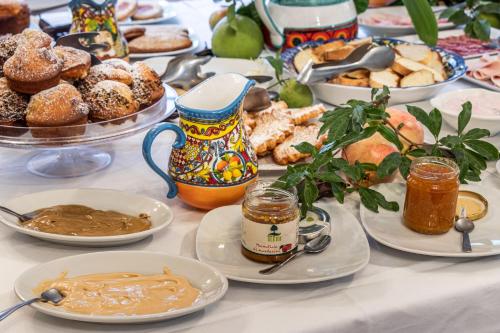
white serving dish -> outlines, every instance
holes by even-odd
[[[263,284],[292,284],[307,283],[330,280],[351,275],[365,267],[369,260],[370,251],[367,239],[356,218],[348,211],[339,205],[333,204],[331,198],[328,203],[320,202],[317,206],[327,211],[331,215],[332,243],[323,253],[315,255],[303,255],[271,275],[262,275],[257,271],[269,266],[249,260],[241,254],[241,243],[240,239],[241,227],[241,206],[235,205],[217,208],[207,213],[200,224],[196,238],[196,250],[199,260],[216,268],[231,280]]]
[[[121,191],[106,189],[63,189],[32,193],[14,198],[1,204],[19,213],[26,213],[52,206],[66,204],[78,204],[101,210],[112,210],[122,213],[137,216],[142,213],[149,214],[152,225],[151,229],[136,233],[113,236],[75,236],[54,234],[28,229],[19,225],[17,218],[6,213],[0,211],[0,222],[6,226],[18,232],[51,242],[75,246],[88,246],[99,247],[123,245],[141,240],[162,230],[172,222],[174,216],[171,208],[164,203],[148,197]]]
[[[449,100],[458,101],[460,105],[469,100],[471,96],[492,96],[492,98],[497,100],[497,104],[491,105],[499,108],[499,114],[500,112],[500,92],[496,92],[480,88],[474,88],[470,89],[464,89],[451,91],[440,95],[430,100],[431,105],[441,111],[443,118],[450,126],[456,130],[458,125],[458,117],[462,107],[458,108],[454,105],[450,105]],[[475,112],[475,105],[472,103],[472,113],[468,128],[480,128],[489,130],[492,136],[500,133],[500,113],[498,116],[484,115],[480,115]]]
[[[362,205],[360,212],[361,220],[366,232],[378,242],[395,249],[407,252],[431,256],[454,257],[480,257],[500,254],[500,208],[495,204],[500,196],[500,191],[490,187],[473,185],[461,185],[459,189],[474,191],[484,196],[490,204],[486,216],[475,222],[475,229],[470,235],[472,247],[472,252],[468,253],[462,252],[462,234],[453,229],[444,234],[438,235],[426,235],[415,232],[404,226],[402,218],[406,189],[406,185],[402,183],[380,184],[374,188],[383,194],[387,200],[399,202],[400,212],[393,212],[382,209],[377,213],[370,211]]]
[[[163,0],[155,1],[139,1],[139,4],[144,3],[155,2],[162,7],[163,11],[163,15],[161,17],[143,20],[133,20],[130,18],[126,18],[128,19],[122,21],[118,21],[118,24],[122,26],[131,25],[141,25],[162,23],[163,22],[171,19],[177,16],[177,13],[173,9],[173,8],[167,1]]]
[[[201,290],[201,297],[190,307],[154,314],[125,316],[121,315],[92,315],[80,314],[67,311],[63,308],[44,303],[36,302],[30,306],[47,315],[66,319],[89,322],[117,324],[155,322],[174,318],[198,311],[221,299],[227,291],[228,285],[227,279],[215,269],[194,259],[168,255],[163,253],[139,251],[109,251],[84,254],[60,258],[31,268],[21,274],[15,282],[14,289],[18,297],[23,301],[38,296],[33,293],[33,289],[42,281],[55,278],[62,272],[68,272],[68,277],[90,274],[118,272],[131,272],[145,274],[158,274],[162,272],[164,267],[168,267],[174,274],[186,277],[192,286]]]
[[[387,7],[370,8],[358,16],[358,21],[361,28],[362,28],[372,36],[391,37],[402,36],[404,35],[415,34],[415,29],[413,25],[404,26],[392,25],[375,25],[364,22],[373,15],[388,14],[400,16],[409,16],[405,6],[391,6]],[[450,29],[456,26],[451,22],[437,24],[439,30]],[[433,7],[433,10],[438,10],[444,7]]]

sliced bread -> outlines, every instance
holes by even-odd
[[[416,71],[402,78],[400,82],[400,86],[403,87],[410,87],[430,85],[435,83],[433,73],[425,69],[423,70]]]
[[[426,70],[430,71],[433,75],[435,81],[440,82],[445,80],[445,76],[442,73],[435,69],[420,63],[407,58],[402,57],[396,59],[391,67],[392,70],[401,75],[405,76],[413,72],[421,70]]]
[[[403,58],[407,58],[417,62],[421,62],[423,63],[429,60],[432,56],[432,51],[428,46],[424,45],[419,45],[401,44],[394,47],[394,48],[398,54],[402,56]]]
[[[400,79],[398,75],[393,72],[389,69],[390,70],[386,70],[375,72],[371,72],[370,75],[369,81],[370,87],[375,88],[383,88],[384,85],[390,88],[393,87],[398,87]]]

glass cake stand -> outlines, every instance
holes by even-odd
[[[12,148],[36,150],[35,154],[28,160],[27,167],[30,172],[43,177],[56,178],[74,177],[87,175],[107,167],[112,161],[112,154],[94,146],[107,143],[139,133],[170,116],[175,110],[174,101],[178,94],[169,86],[165,85],[165,93],[163,97],[152,105],[132,115],[107,121],[90,123],[82,125],[54,127],[28,127],[0,126],[0,146]]]

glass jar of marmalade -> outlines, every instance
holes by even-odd
[[[404,224],[409,228],[417,232],[425,234],[440,234],[445,233],[452,228],[454,221],[459,188],[459,169],[455,162],[450,159],[437,157],[422,157],[414,160],[411,165],[410,172],[407,182],[407,188],[404,209]]]
[[[285,190],[273,187],[273,182],[260,181],[252,184],[247,187],[244,200],[242,207],[243,212],[241,240],[242,246],[241,250],[243,255],[251,260],[264,263],[274,263],[283,261],[291,255],[296,249],[298,245],[298,237],[300,214],[298,206],[298,200],[295,189]]]

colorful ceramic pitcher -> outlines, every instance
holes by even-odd
[[[335,38],[352,39],[356,37],[358,28],[355,3],[351,0],[255,0],[255,5],[261,19],[270,33],[271,46],[275,48],[291,48],[308,41],[324,41]]]
[[[247,184],[257,178],[257,159],[244,130],[242,119],[242,102],[248,90],[256,83],[238,74],[229,73],[215,76],[204,81],[177,99],[175,103],[180,115],[179,126],[169,123],[159,124],[148,132],[143,143],[143,155],[149,166],[167,182],[169,187],[167,198],[173,198],[178,194],[182,200],[192,206],[204,209],[211,209],[233,203],[242,197]],[[173,130],[177,135],[169,161],[168,174],[155,164],[151,156],[151,147],[156,137],[165,130]]]
[[[96,31],[100,32],[99,36],[95,37],[94,42],[110,45],[108,49],[96,51],[96,56],[101,59],[112,58],[127,58],[129,53],[127,44],[119,29],[115,13],[115,5],[118,0],[71,0],[69,3],[72,13],[72,23],[70,33],[83,32],[92,32]]]

